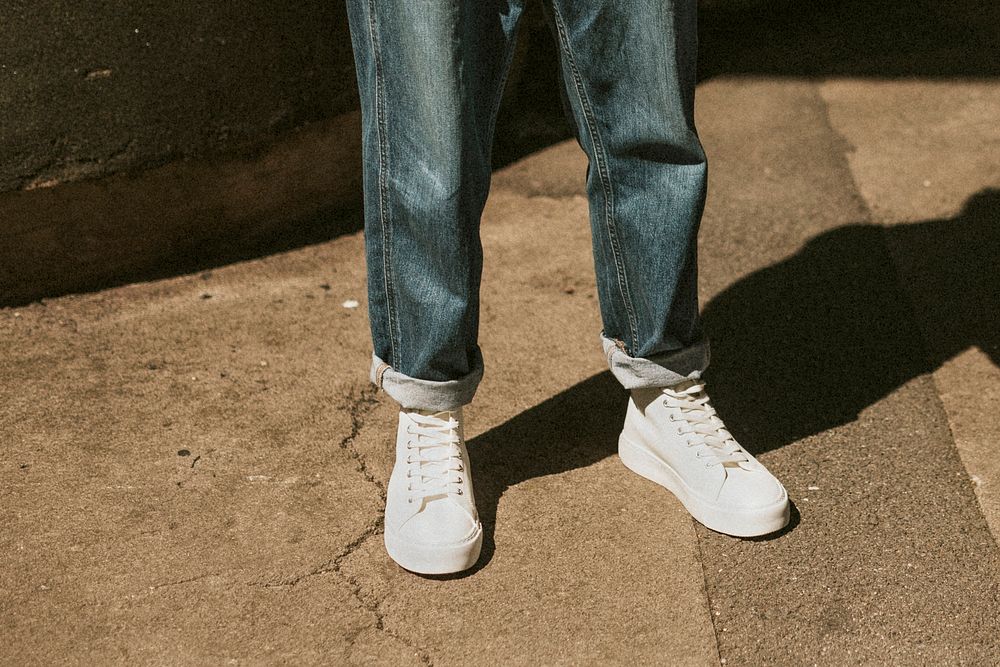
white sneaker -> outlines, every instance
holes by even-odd
[[[741,537],[764,535],[779,530],[788,524],[790,511],[787,490],[769,471],[737,443],[711,405],[703,381],[687,380],[671,387],[632,390],[623,429],[619,441],[619,457],[629,469],[665,487],[675,495],[695,519],[715,531]]]
[[[482,527],[476,510],[462,423],[462,407],[452,411],[403,409],[399,413],[395,463],[387,488],[384,541],[387,552],[398,564],[410,571],[425,574],[444,574],[462,571],[474,565],[479,557],[482,541]]]

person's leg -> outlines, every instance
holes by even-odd
[[[497,111],[510,62],[523,0],[346,0],[361,101],[364,174],[365,242],[368,277],[369,313],[373,345],[369,378],[401,405],[395,443],[396,459],[386,490],[384,544],[389,555],[406,569],[429,574],[453,573],[471,567],[479,557],[483,530],[476,511],[463,430],[463,406],[471,401],[483,374],[483,359],[477,342],[482,251],[478,229],[491,178],[491,150]]]
[[[708,345],[699,325],[697,289],[697,235],[706,193],[707,163],[694,124],[694,96],[697,41],[695,0],[639,0],[627,4],[610,0],[547,0],[543,5],[560,45],[563,79],[572,105],[578,140],[588,156],[587,184],[603,329],[599,335],[613,374],[627,388],[658,386],[700,376],[708,362]]]
[[[696,0],[549,0],[549,19],[559,42],[564,82],[569,93],[579,141],[589,158],[587,178],[595,264],[603,325],[601,339],[612,373],[631,394],[619,443],[619,454],[625,466],[671,490],[697,520],[720,532],[744,536],[770,533],[788,524],[789,506],[786,489],[732,437],[710,402],[701,376],[709,361],[708,345],[699,325],[697,289],[697,235],[705,200],[707,164],[693,121],[697,41]]]
[[[477,342],[482,251],[479,236],[480,216],[488,194],[491,174],[490,156],[495,122],[523,0],[347,0],[347,6],[361,102],[363,134],[365,232],[369,309],[373,349],[369,379],[406,407],[454,409],[471,401],[483,372],[483,359]]]

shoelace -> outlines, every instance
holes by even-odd
[[[453,474],[464,471],[458,431],[458,422],[449,411],[446,419],[436,416],[441,413],[426,415],[419,413],[410,413],[410,418],[419,425],[408,425],[406,433],[412,436],[405,445],[409,451],[406,461],[409,466],[407,473],[409,497],[408,502],[412,502],[432,496],[450,494],[463,495],[463,476]]]
[[[727,463],[738,463],[748,461],[748,457],[717,415],[706,394],[704,382],[690,381],[663,389],[663,404],[672,410],[669,420],[682,423],[688,427],[678,426],[678,433],[686,437],[688,447],[699,447],[698,458],[709,459],[705,467]]]

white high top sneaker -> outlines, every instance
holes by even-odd
[[[629,469],[665,487],[675,495],[695,519],[715,531],[741,537],[759,536],[779,530],[788,524],[790,511],[787,492],[781,483],[761,464],[737,443],[711,405],[703,381],[688,380],[670,387],[632,390],[623,429],[619,441],[619,456]]]
[[[446,574],[462,571],[474,565],[479,557],[482,541],[482,528],[476,509],[462,422],[462,407],[452,411],[400,409],[396,445],[396,460],[387,488],[384,541],[387,552],[398,564],[410,571],[425,574]]]

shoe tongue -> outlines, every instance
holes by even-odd
[[[676,393],[686,392],[692,388],[701,385],[702,381],[697,379],[688,379],[665,388]]]
[[[451,410],[440,410],[420,408],[409,408],[405,411],[418,415],[428,417],[437,417],[441,419],[446,420],[455,412]]]

